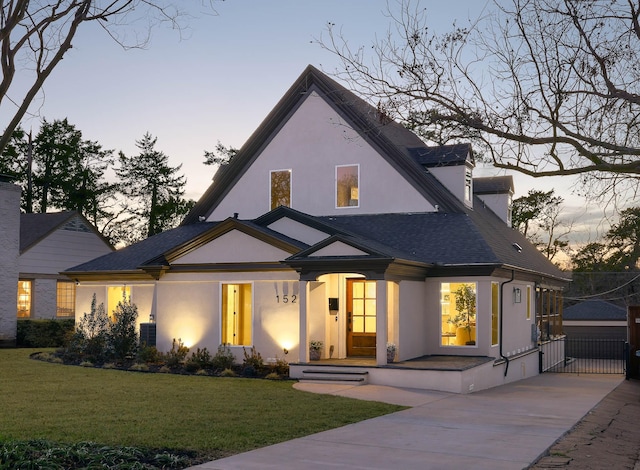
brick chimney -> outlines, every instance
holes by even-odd
[[[0,347],[12,347],[16,345],[17,323],[17,292],[19,264],[20,208],[21,188],[11,183],[8,177],[0,174],[0,299],[4,299],[0,304]]]

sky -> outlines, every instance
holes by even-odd
[[[210,184],[215,168],[204,165],[204,150],[214,150],[217,143],[237,148],[241,147],[307,65],[311,64],[330,75],[339,67],[338,59],[316,43],[315,39],[327,35],[327,23],[333,23],[353,47],[371,45],[388,31],[387,0],[229,0],[213,3],[214,12],[199,0],[178,0],[191,14],[187,29],[180,33],[166,26],[155,28],[148,48],[124,50],[101,29],[88,25],[79,31],[72,49],[45,84],[44,93],[32,106],[21,126],[36,133],[42,117],[49,121],[66,118],[82,132],[85,139],[97,141],[104,147],[132,155],[138,153],[135,144],[147,131],[157,138],[156,148],[168,155],[172,165],[181,165],[187,180],[185,197],[197,200]],[[525,195],[531,189],[554,190],[565,198],[565,213],[576,220],[575,230],[581,230],[583,239],[594,239],[604,231],[595,224],[603,216],[592,207],[587,211],[583,200],[573,196],[569,189],[573,181],[569,177],[536,180],[514,173],[517,197]],[[489,2],[482,0],[457,0],[450,2],[428,0],[423,2],[432,29],[446,33],[455,20],[459,24],[478,17]],[[477,168],[474,176],[498,175],[495,169]]]

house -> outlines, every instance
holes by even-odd
[[[64,211],[53,213],[38,213],[20,214],[20,228],[18,268],[19,267],[17,317],[34,319],[75,318],[75,281],[60,273],[68,268],[114,251],[114,249],[89,221],[76,211]]]
[[[627,313],[626,309],[606,300],[593,299],[591,300],[584,300],[563,309],[563,329],[565,334],[570,338],[615,339],[622,341],[627,341]]]
[[[229,164],[218,169],[211,185],[179,227],[68,270],[65,275],[78,280],[76,316],[89,311],[93,294],[111,312],[124,292],[139,308],[141,324],[155,322],[157,348],[168,351],[176,338],[189,347],[215,349],[227,343],[241,360],[244,347],[254,346],[265,358],[285,357],[291,364],[291,377],[301,377],[313,366],[359,364],[366,369],[370,383],[388,383],[461,392],[486,388],[538,373],[538,341],[561,333],[561,292],[569,277],[554,266],[518,232],[510,228],[508,219],[513,186],[511,178],[482,179],[474,191],[474,156],[468,144],[428,147],[415,135],[313,67],[309,65]],[[438,369],[417,379],[425,358],[454,358],[459,365],[449,375]],[[322,342],[321,363],[309,363],[309,342]],[[396,345],[395,363],[387,366],[387,342]]]

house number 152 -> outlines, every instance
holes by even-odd
[[[290,296],[286,294],[284,294],[281,299],[280,295],[276,295],[276,300],[279,304],[282,298],[282,303],[287,303],[291,302],[292,303],[296,303],[297,297],[295,294]]]

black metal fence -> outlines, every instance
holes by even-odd
[[[540,372],[599,374],[625,374],[628,366],[628,345],[625,341],[618,339],[595,339],[562,337],[542,344],[540,350]]]

